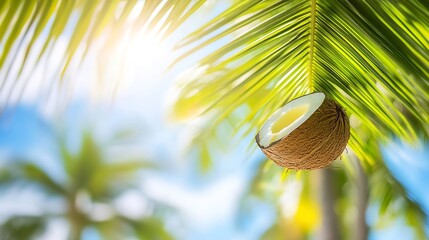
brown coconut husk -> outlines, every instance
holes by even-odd
[[[272,143],[266,147],[261,146],[259,142],[259,132],[256,136],[256,142],[266,156],[278,165],[289,169],[302,170],[308,170],[324,168],[339,157],[346,147],[350,134],[350,128],[349,119],[342,108],[333,100],[329,99],[325,96],[324,100],[320,107],[303,123],[288,135]]]

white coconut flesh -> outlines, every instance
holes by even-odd
[[[261,129],[259,136],[259,144],[263,147],[268,147],[272,143],[277,141],[289,135],[293,131],[297,128],[309,118],[322,104],[325,98],[325,94],[321,93],[316,93],[308,95],[293,100],[281,108],[277,110],[274,114],[270,116]]]

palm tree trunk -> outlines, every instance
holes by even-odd
[[[355,158],[357,173],[357,224],[356,229],[355,240],[367,240],[369,231],[368,226],[366,220],[366,212],[368,204],[369,194],[369,187],[367,177],[365,174],[364,170],[361,165],[359,159]]]
[[[334,189],[333,184],[333,173],[331,169],[328,168],[320,170],[319,183],[320,197],[322,212],[322,223],[320,231],[320,240],[340,240],[341,237],[337,215],[335,211],[336,198]]]
[[[69,239],[72,240],[80,240],[84,228],[84,224],[81,217],[81,214],[78,209],[76,203],[76,197],[73,197],[69,204],[69,212],[70,232]]]

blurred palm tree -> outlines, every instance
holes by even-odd
[[[14,159],[4,167],[0,183],[2,187],[17,187],[17,184],[24,184],[41,189],[49,198],[62,199],[65,204],[65,209],[59,213],[46,213],[39,216],[25,216],[19,215],[10,217],[0,228],[0,239],[33,239],[34,235],[40,234],[49,220],[56,219],[66,219],[70,227],[69,239],[81,239],[84,228],[94,227],[104,239],[117,239],[126,236],[133,236],[139,239],[171,239],[171,235],[166,231],[160,219],[154,216],[143,217],[139,219],[128,217],[115,208],[114,201],[129,189],[138,189],[137,174],[143,170],[153,169],[156,165],[140,157],[126,159],[107,157],[105,149],[97,143],[91,134],[85,132],[82,136],[80,150],[76,155],[66,147],[66,141],[62,138],[58,140],[58,150],[60,154],[61,169],[64,173],[65,179],[56,179],[45,167],[30,160]],[[97,215],[97,209],[102,212],[103,217]],[[140,199],[144,201],[151,201],[148,199]]]
[[[179,43],[178,47],[186,48],[186,52],[178,61],[206,47],[216,49],[201,60],[196,69],[197,75],[179,85],[177,90],[181,93],[176,102],[175,114],[180,118],[203,116],[207,123],[195,140],[205,162],[210,162],[208,141],[200,141],[215,136],[216,129],[223,126],[226,121],[233,126],[233,134],[243,137],[255,134],[268,116],[291,99],[313,91],[322,91],[345,107],[351,119],[352,132],[349,145],[351,151],[343,156],[343,165],[350,177],[363,186],[362,195],[367,191],[364,183],[369,182],[370,198],[379,203],[382,211],[391,208],[398,198],[405,197],[402,210],[410,212],[406,218],[419,230],[421,238],[423,221],[415,220],[417,216],[423,217],[423,213],[386,169],[379,150],[381,145],[396,137],[411,143],[429,136],[429,91],[429,6],[425,0],[370,1],[366,0],[319,1],[314,0],[292,0],[288,1],[232,1],[228,8]],[[155,0],[145,1],[131,25],[125,24],[133,9],[143,1],[73,1],[69,0],[43,1],[16,1],[10,0],[0,2],[0,42],[2,49],[0,64],[4,78],[0,86],[0,94],[7,94],[24,89],[28,79],[34,66],[26,64],[29,52],[35,51],[38,61],[43,56],[47,56],[58,38],[65,30],[68,23],[75,21],[64,58],[57,65],[59,76],[64,77],[74,72],[70,62],[80,63],[101,34],[107,35],[101,49],[109,49],[124,32],[145,28],[157,28],[161,34],[168,36],[206,1],[193,1]],[[48,31],[41,49],[33,47],[35,40],[42,37],[42,31]],[[11,66],[19,66],[17,77],[9,77]],[[17,58],[18,49],[25,47],[26,51],[24,58]],[[321,171],[327,182],[331,182],[329,171]],[[84,54],[77,54],[77,46],[84,46]],[[30,68],[29,74],[22,76],[24,66]],[[330,187],[326,184],[321,185],[328,191]],[[360,171],[361,164],[366,174]],[[353,161],[355,155],[360,161]],[[366,204],[360,205],[365,210]]]

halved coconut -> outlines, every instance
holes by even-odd
[[[339,157],[346,147],[350,134],[350,129],[349,120],[344,111],[335,101],[327,98],[324,93],[317,92],[300,97],[291,101],[276,111],[264,124],[260,131],[256,136],[256,141],[258,145],[267,157],[279,165],[291,169],[314,169],[323,168]]]

